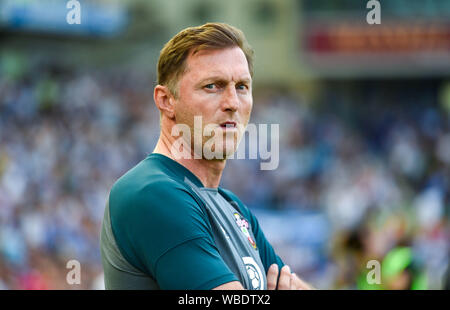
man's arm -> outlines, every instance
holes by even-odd
[[[278,268],[278,264],[274,264],[270,266],[267,275],[267,289],[270,290],[310,290],[314,289],[313,287],[302,280],[294,273],[291,273],[290,267],[286,265],[282,268],[277,288]],[[233,281],[217,286],[212,290],[244,290],[244,288],[239,281]]]

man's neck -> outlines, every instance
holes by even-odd
[[[166,156],[177,162],[182,165],[194,174],[202,183],[205,187],[210,188],[216,188],[219,186],[223,170],[225,168],[226,160],[214,160],[198,159],[194,159],[192,152],[190,158],[183,158],[183,156],[174,156],[171,151],[171,143],[169,142],[161,135],[153,152],[154,153],[158,153]]]

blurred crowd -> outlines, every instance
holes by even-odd
[[[391,84],[380,82],[356,83],[349,89],[345,83],[325,83],[318,94],[311,100],[279,88],[265,87],[254,91],[254,108],[250,122],[256,124],[279,124],[279,167],[275,170],[260,170],[260,160],[228,160],[221,185],[235,192],[257,215],[266,235],[282,258],[300,275],[320,289],[365,289],[368,260],[379,261],[383,270],[391,270],[392,281],[385,277],[380,288],[410,289],[414,279],[425,279],[423,288],[445,289],[449,261],[450,154],[450,96],[443,83]],[[152,152],[159,135],[159,113],[152,101],[154,74],[138,68],[77,68],[54,61],[4,54],[0,59],[0,289],[103,289],[103,282],[99,246],[99,234],[108,192],[116,179]],[[68,260],[79,260],[81,267],[81,285],[69,285],[66,280]]]

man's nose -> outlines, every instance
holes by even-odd
[[[222,103],[222,109],[225,111],[230,111],[235,112],[238,108],[239,104],[239,100],[238,95],[236,89],[234,85],[230,86],[227,87],[225,92],[224,93]]]

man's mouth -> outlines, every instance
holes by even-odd
[[[237,126],[236,122],[231,121],[227,121],[220,124],[220,126],[221,128],[226,129],[233,129],[237,127]]]

